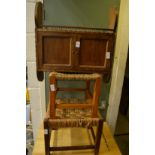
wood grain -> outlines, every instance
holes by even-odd
[[[111,63],[113,59],[114,43],[115,34],[114,33],[104,32],[97,32],[93,31],[87,32],[73,30],[71,31],[66,31],[61,29],[59,30],[43,28],[42,29],[38,28],[37,27],[36,32],[37,37],[36,39],[37,49],[36,47],[37,55],[36,53],[37,59],[37,69],[40,71],[52,71],[54,70],[60,72],[72,72],[72,71],[76,72],[80,72],[91,73],[96,72],[103,73],[111,71],[111,67],[112,67]],[[110,59],[106,59],[106,52],[110,52]],[[76,46],[76,42],[79,41],[81,46],[77,47]]]

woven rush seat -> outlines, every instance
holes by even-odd
[[[89,74],[67,74],[55,72],[51,72],[49,75],[51,78],[51,76],[55,76],[55,78],[57,78],[59,80],[65,80],[63,79],[70,80],[94,80],[98,78],[101,78],[101,75],[97,73]]]
[[[62,119],[69,118],[78,118],[76,119],[85,118],[90,118],[92,113],[92,112],[91,108],[86,108],[88,109],[83,108],[79,109],[75,108],[56,108],[56,115],[55,113],[56,118],[62,118],[60,119],[64,118]],[[56,105],[63,104],[72,104],[77,103],[81,104],[85,103],[86,104],[90,104],[91,100],[89,99],[86,100],[74,98],[71,98],[67,99],[56,99]]]
[[[99,118],[90,118],[76,119],[78,118],[74,119],[70,119],[71,118],[67,119],[49,119],[48,121],[48,125],[52,127],[62,128],[73,127],[85,127],[89,128],[95,126],[97,126],[100,120]]]
[[[63,118],[61,119],[68,118],[78,118],[76,119],[85,118],[90,118],[91,116],[91,111],[92,113],[91,109],[56,109],[56,118]]]

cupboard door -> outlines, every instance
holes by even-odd
[[[112,57],[113,49],[113,36],[109,35],[110,36],[93,36],[89,35],[91,36],[81,36],[79,41],[80,45],[78,49],[78,57],[77,55],[78,62],[78,66],[79,70],[97,71],[107,71],[110,69]]]
[[[63,70],[70,69],[72,66],[72,38],[70,35],[64,34],[55,33],[49,32],[48,33],[42,32],[43,33],[38,33],[38,46],[37,50],[38,56],[38,69],[46,71],[57,70]]]

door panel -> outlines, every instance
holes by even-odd
[[[85,72],[109,72],[111,68],[112,64],[112,58],[114,47],[114,35],[115,34],[111,33],[81,32],[77,31],[65,31],[61,32],[61,31],[58,32],[47,30],[44,31],[41,30],[37,31],[37,44],[36,48],[37,54],[36,52],[37,60],[37,70],[40,71],[51,71],[56,70],[54,71]]]
[[[113,50],[114,40],[114,36],[109,34],[110,35],[98,35],[92,36],[94,35],[82,36],[81,34],[80,41],[80,46],[78,50],[78,68],[79,70],[102,71],[107,71],[110,69],[112,60]]]
[[[37,56],[38,66],[38,70],[48,71],[55,70],[70,70],[72,66],[72,54],[73,48],[72,44],[73,40],[71,35],[67,34],[58,33],[50,32],[44,32],[38,31],[37,36]]]
[[[107,44],[107,40],[103,40],[99,39],[98,40],[90,39],[81,39],[80,41],[81,43],[79,55],[80,55],[79,58],[79,65],[84,65],[88,66],[87,65],[91,67],[92,66],[104,66],[105,62],[105,52],[108,50],[106,49],[108,42]]]
[[[43,40],[43,62],[44,64],[61,65],[70,65],[70,55],[71,43],[70,45],[71,39],[68,37],[56,37],[52,36],[50,37],[44,37]]]

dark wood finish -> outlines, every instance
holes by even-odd
[[[38,70],[43,71],[48,71],[57,70],[57,68],[59,68],[63,70],[71,70],[72,66],[72,53],[73,49],[72,44],[72,40],[71,36],[67,34],[61,35],[58,32],[57,34],[50,32],[51,33],[46,33],[38,32],[37,35],[38,36],[37,47],[36,52],[38,53],[35,55],[39,56],[37,58],[37,65]]]
[[[70,37],[62,37],[55,36],[51,37],[44,37],[42,41],[43,45],[42,43],[43,47],[42,46],[43,54],[42,52],[43,56],[43,64],[47,65],[50,64],[55,65],[53,66],[62,65],[60,66],[66,65],[70,65],[70,61],[71,57],[70,59],[71,47],[71,41]]]
[[[37,54],[37,67],[39,71],[53,71],[53,70],[61,72],[82,72],[89,73],[96,72],[105,73],[111,71],[112,61],[113,57],[114,43],[114,33],[104,32],[98,32],[92,31],[88,32],[80,31],[72,30],[72,31],[60,29],[51,29],[43,28],[41,29],[37,29],[36,31],[37,35],[36,42],[37,46],[36,50]],[[106,58],[106,52],[110,52],[110,58]],[[80,43],[79,47],[76,47],[76,42],[79,41]]]
[[[55,118],[55,108],[56,94],[56,80],[55,76],[52,76],[50,79],[50,86],[53,85],[54,87],[54,88],[51,92],[51,88],[49,88],[50,92],[50,118]]]
[[[36,29],[39,28],[41,28],[43,24],[42,25],[43,13],[42,9],[43,11],[43,6],[42,2],[36,2],[35,9],[35,25]],[[39,81],[43,81],[44,79],[44,75],[43,71],[38,71],[38,68],[37,69],[37,78]],[[36,41],[37,39],[37,33],[35,33],[36,37]],[[39,57],[37,55],[37,51],[36,53],[36,57]],[[37,48],[37,43],[36,45],[36,50]],[[38,67],[38,65],[36,66]]]
[[[100,146],[101,139],[103,126],[103,120],[99,120],[99,121],[96,134],[95,145],[95,155],[98,155]]]
[[[95,81],[94,86],[93,96],[92,101],[92,117],[97,117],[98,116],[97,111],[98,113],[98,105],[99,99],[101,88],[101,78],[97,78]]]
[[[70,146],[56,147],[50,147],[50,151],[59,151],[72,150],[82,150],[89,149],[93,149],[96,147],[93,145],[84,145],[80,146]]]
[[[88,128],[90,129],[94,142],[95,142],[96,136],[95,138],[95,134],[93,128],[93,127]]]
[[[50,155],[50,147],[49,149],[50,143],[50,135],[49,131],[50,133],[48,125],[48,120],[46,117],[44,120],[44,132],[46,131],[46,133],[44,133],[44,137],[45,141],[45,153],[46,155]]]
[[[43,11],[43,6],[42,2],[38,1],[37,3],[36,1],[35,10],[35,26],[38,28],[42,27],[43,23],[42,25],[43,17],[43,13],[42,9]]]
[[[81,46],[79,50],[79,65],[81,66],[85,66],[89,67],[94,66],[101,66],[101,67],[105,65],[105,54],[107,50],[106,48],[107,48],[108,41],[104,39],[98,39],[91,37],[93,38],[82,38],[81,36],[80,43],[81,41]]]
[[[44,79],[44,72],[42,71],[37,71],[37,78],[39,81],[43,81]]]
[[[85,83],[86,83],[85,96],[86,99],[92,98],[92,94],[90,92],[90,80],[86,80]]]
[[[43,6],[42,2],[36,2],[35,10],[36,42],[36,51],[37,73],[37,77],[39,81],[43,81],[44,77],[43,71],[47,71],[49,72],[54,70],[60,72],[75,72],[86,73],[99,72],[104,74],[102,75],[106,75],[104,79],[107,83],[110,79],[113,57],[114,45],[115,35],[117,24],[117,19],[116,21],[114,29],[105,29],[78,27],[56,26],[49,26],[43,27],[43,17],[44,15],[43,10]],[[80,48],[76,48],[75,45],[76,41],[80,41]],[[106,59],[106,52],[110,52],[110,59]]]

